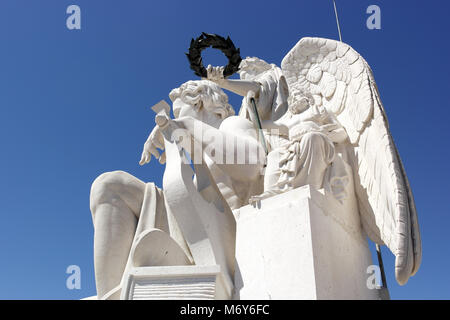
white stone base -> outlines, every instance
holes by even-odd
[[[354,205],[343,205],[331,195],[324,195],[323,190],[317,191],[308,185],[264,200],[256,207],[248,205],[234,212],[237,220],[235,291],[234,299],[380,299],[378,289],[369,290],[366,284],[368,278],[367,267],[372,264],[371,255],[366,237],[362,234],[358,213]]]
[[[220,270],[220,266],[173,266],[167,267],[138,267],[130,270],[126,283],[126,287],[122,291],[121,300],[181,300],[185,299],[194,300],[203,300],[222,299],[224,293],[218,277]]]

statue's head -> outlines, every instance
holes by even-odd
[[[263,60],[256,57],[248,57],[244,59],[243,59],[240,64],[238,73],[240,74],[240,78],[244,80],[252,80],[258,75],[262,73],[275,67],[277,67],[273,64],[270,64]]]
[[[173,103],[173,112],[175,117],[185,116],[190,115],[195,117],[194,113],[198,114],[204,112],[206,112],[214,115],[221,119],[224,119],[235,114],[234,110],[228,102],[228,97],[220,87],[214,83],[208,80],[197,80],[183,83],[180,87],[172,90],[169,95],[170,98]]]

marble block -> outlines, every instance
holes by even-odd
[[[223,298],[223,287],[217,276],[220,272],[220,268],[217,264],[216,266],[174,266],[152,267],[135,267],[130,270],[127,277],[125,290],[122,291],[121,300],[182,300],[186,299],[191,300],[210,300]]]
[[[256,206],[248,205],[234,211],[237,222],[235,288],[234,299],[380,299],[379,290],[367,288],[367,280],[370,275],[367,271],[368,266],[373,265],[367,239],[361,228],[357,209],[354,205],[342,204],[333,197],[322,190],[316,190],[308,185],[261,201]]]

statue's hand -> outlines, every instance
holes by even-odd
[[[213,81],[213,82],[217,82],[224,79],[223,75],[224,67],[222,66],[218,67],[214,67],[210,65],[208,65],[207,69],[206,67],[207,73],[207,79]]]
[[[340,124],[336,123],[332,123],[321,126],[321,129],[325,131],[326,134],[331,141],[335,143],[343,143],[348,137],[348,136],[345,130]]]
[[[339,124],[335,123],[331,123],[323,125],[322,124],[321,129],[324,130],[326,132],[331,132],[339,129],[342,127]]]
[[[159,160],[160,163],[163,164],[165,163],[165,153],[160,154],[157,149],[165,150],[164,139],[159,126],[156,126],[152,131],[144,145],[141,157],[139,164],[143,165],[150,162],[152,155]]]

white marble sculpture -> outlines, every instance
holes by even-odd
[[[282,61],[281,68],[257,58],[246,58],[240,65],[240,80],[223,79],[222,68],[208,66],[208,80],[188,81],[170,93],[174,118],[170,118],[170,107],[163,101],[154,106],[156,126],[145,143],[140,164],[148,163],[153,156],[166,165],[162,189],[120,171],[104,173],[94,181],[91,191],[91,208],[95,230],[94,245],[95,272],[98,299],[118,299],[128,285],[136,267],[157,267],[184,266],[212,267],[216,273],[216,298],[236,298],[235,285],[236,216],[242,207],[251,208],[248,204],[273,206],[281,194],[309,185],[314,190],[325,190],[325,201],[315,195],[313,201],[342,207],[343,214],[336,218],[340,225],[358,229],[349,233],[354,234],[361,240],[366,233],[375,243],[387,245],[396,257],[396,280],[403,285],[419,269],[421,258],[421,243],[415,206],[407,178],[391,136],[372,72],[364,59],[348,45],[333,40],[317,38],[302,38]],[[222,88],[241,95],[243,101],[238,117],[234,113]],[[255,99],[265,141],[260,138],[250,100]],[[357,212],[351,223],[343,218],[346,210]],[[187,278],[192,279],[192,269],[184,267],[187,271]],[[209,279],[212,273],[208,271],[202,279]],[[155,268],[149,274],[154,277]]]

